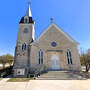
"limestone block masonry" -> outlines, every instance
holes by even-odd
[[[78,50],[78,45],[80,44],[73,39],[53,22],[52,20],[51,23],[47,29],[35,40],[34,37],[35,37],[34,33],[35,33],[34,27],[35,23],[32,17],[31,11],[30,9],[30,5],[29,5],[25,15],[26,16],[22,17],[19,23],[19,28],[17,41],[15,50],[14,63],[14,67],[13,69],[14,73],[14,77],[28,77],[30,73],[36,70],[40,70],[40,68],[44,67],[43,70],[55,70],[53,71],[62,70],[68,70],[77,71],[81,71],[81,67],[79,55]]]

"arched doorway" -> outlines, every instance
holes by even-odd
[[[54,70],[59,70],[60,68],[60,64],[59,60],[60,62],[58,55],[52,55],[51,58],[51,69]]]

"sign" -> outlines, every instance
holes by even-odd
[[[17,75],[24,75],[25,73],[25,69],[17,69]]]

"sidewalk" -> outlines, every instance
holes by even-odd
[[[9,79],[2,79],[4,80],[0,81],[0,90],[90,90],[90,79],[88,80],[31,80],[28,82],[5,82]]]
[[[27,90],[25,89],[27,86],[28,82],[6,82],[11,78],[4,78],[4,79],[0,81],[0,90]]]

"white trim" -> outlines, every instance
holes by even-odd
[[[25,15],[26,16],[32,17],[32,15],[30,6],[29,4]]]
[[[51,23],[49,27],[45,30],[44,30],[43,34],[42,32],[41,35],[34,41],[36,42],[49,30],[52,26],[56,27],[58,31],[62,33],[66,38],[72,42],[77,44],[78,45],[80,44],[73,39],[66,33],[55,24],[53,23]]]

